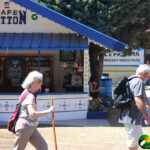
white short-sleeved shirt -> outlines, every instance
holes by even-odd
[[[35,99],[35,96],[32,94],[28,94],[23,101],[21,105],[19,117],[21,117],[25,118],[26,122],[25,123],[31,126],[37,126],[39,121],[38,120],[37,118],[32,118],[29,114],[28,110],[27,109],[27,105],[34,104],[35,104],[36,108],[37,106]],[[19,99],[20,100],[22,95],[29,90],[27,90],[27,89],[23,91]]]

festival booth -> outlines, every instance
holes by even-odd
[[[89,60],[88,49],[88,45],[89,39],[105,46],[113,50],[119,51],[124,50],[125,44],[119,41],[105,35],[76,21],[69,18],[46,7],[32,0],[1,0],[0,3],[0,72],[0,122],[7,122],[9,116],[14,110],[20,94],[22,90],[20,85],[28,73],[33,70],[38,70],[43,73],[44,77],[42,89],[39,92],[37,98],[38,110],[43,110],[50,107],[50,99],[53,98],[56,108],[55,119],[58,120],[79,119],[83,119],[87,117],[88,101],[89,94],[88,77]],[[47,123],[51,119],[50,116],[45,116],[40,119],[40,123]]]

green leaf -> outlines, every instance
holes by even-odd
[[[41,5],[46,6],[46,4],[42,2],[40,2]]]
[[[59,5],[60,4],[60,0],[56,0],[56,4]]]
[[[71,9],[71,5],[67,5],[65,6],[69,9]]]

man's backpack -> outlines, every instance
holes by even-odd
[[[137,77],[133,76],[135,77],[127,78],[129,77],[124,77],[118,82],[113,90],[114,106],[114,108],[120,109],[122,110],[128,107],[130,107],[131,100],[133,99],[133,94],[130,92],[129,81]]]
[[[16,105],[16,109],[15,110],[11,115],[8,121],[8,130],[15,134],[16,133],[15,130],[16,123],[18,119],[21,106],[22,103],[25,98],[28,94],[30,94],[32,93],[28,91],[26,92],[22,95],[20,100],[18,104]]]

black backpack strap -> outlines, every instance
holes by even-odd
[[[133,99],[131,98],[133,98],[133,94],[131,92],[129,82],[128,82],[128,86],[127,84],[129,93],[129,98]],[[128,78],[128,81],[132,81],[131,80],[135,78],[140,78],[136,76],[132,76]]]

